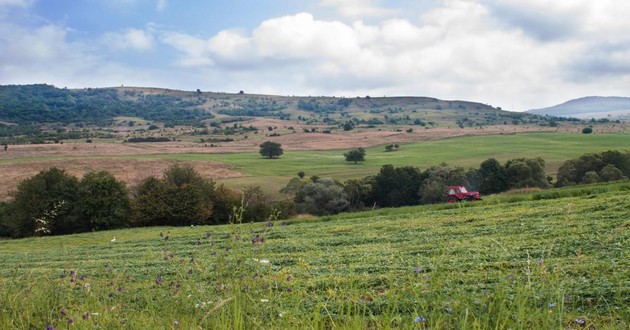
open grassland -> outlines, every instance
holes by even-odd
[[[0,328],[53,328],[156,329],[249,329],[408,328],[461,329],[628,329],[630,317],[630,182],[542,191],[521,195],[491,196],[482,202],[393,209],[305,220],[188,228],[153,227],[67,236],[0,241]]]
[[[467,167],[478,167],[481,162],[489,158],[495,158],[501,162],[520,157],[542,157],[546,162],[546,170],[549,175],[555,175],[559,166],[567,159],[576,158],[585,153],[609,150],[630,150],[630,137],[628,133],[612,134],[521,133],[496,135],[458,137],[421,142],[400,143],[397,151],[386,152],[383,144],[367,148],[366,161],[356,165],[344,161],[343,153],[349,149],[321,150],[286,150],[282,158],[270,160],[263,158],[255,151],[228,152],[229,148],[221,148],[226,152],[218,154],[215,148],[176,147],[169,145],[151,143],[131,144],[105,144],[61,145],[37,146],[43,149],[15,158],[9,158],[13,150],[1,155],[0,160],[0,200],[8,198],[8,193],[17,186],[18,182],[52,166],[66,169],[74,175],[80,176],[89,171],[107,170],[118,178],[132,185],[149,175],[159,175],[161,169],[174,160],[189,162],[205,176],[237,188],[248,186],[261,186],[268,194],[275,195],[298,171],[304,171],[307,176],[333,177],[342,181],[351,178],[360,178],[377,173],[384,164],[399,166],[415,166],[422,169],[445,162],[451,165]]]

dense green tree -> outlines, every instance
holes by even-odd
[[[260,148],[259,153],[264,157],[271,159],[280,157],[283,153],[283,149],[281,148],[281,144],[275,142],[269,141],[263,142],[265,143],[260,144]]]
[[[349,162],[354,162],[354,164],[358,164],[356,163],[360,161],[365,161],[365,157],[366,153],[365,149],[364,149],[360,147],[360,148],[349,151],[345,153],[344,154],[345,160]]]
[[[624,176],[622,172],[612,164],[607,164],[609,165],[604,166],[600,172],[599,174],[601,181],[607,182],[614,181],[622,180],[626,180],[629,178],[626,176]]]
[[[530,187],[549,188],[549,183],[544,169],[545,167],[545,162],[541,157],[533,159],[520,158],[509,160],[506,164],[506,169],[511,188],[523,188]]]
[[[166,169],[161,179],[150,177],[142,181],[135,190],[134,208],[135,222],[141,225],[168,225],[179,226],[195,224],[212,224],[214,189],[214,182],[203,178],[196,170],[190,166],[174,165]]]
[[[380,207],[394,207],[410,205],[415,205],[419,203],[419,199],[418,192],[423,181],[422,175],[419,169],[409,166],[405,166],[396,168],[390,164],[382,166],[380,171],[372,181],[372,200]]]
[[[105,230],[125,227],[129,225],[130,207],[128,192],[123,181],[118,181],[113,175],[104,171],[99,172],[90,172],[84,175],[79,185],[79,198],[76,204],[75,210],[80,221],[80,231],[86,231]]]
[[[348,201],[350,210],[360,210],[367,206],[371,206],[372,184],[373,177],[367,177],[360,179],[351,179],[344,182],[344,190],[347,196]]]
[[[297,205],[303,212],[318,215],[325,215],[336,214],[341,212],[347,210],[349,203],[343,186],[332,179],[328,178],[323,178],[315,182],[306,184],[303,188],[303,200]]]
[[[47,170],[43,170],[36,175],[20,182],[16,190],[10,194],[14,199],[8,204],[6,225],[10,230],[13,237],[23,237],[37,235],[64,234],[77,232],[79,228],[73,208],[79,197],[79,182],[77,178],[68,174],[63,170],[54,167]]]
[[[493,194],[505,191],[509,186],[508,182],[507,171],[496,159],[490,158],[481,163],[479,170],[481,181],[479,187],[480,194]]]

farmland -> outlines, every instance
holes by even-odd
[[[393,328],[479,329],[496,328],[581,328],[616,329],[627,328],[630,312],[628,229],[630,208],[630,183],[615,183],[492,197],[478,203],[403,208],[281,222],[239,224],[236,211],[235,224],[207,227],[152,227],[55,237],[0,241],[1,261],[0,328],[12,328],[141,328],[150,325],[154,328]]]
[[[131,186],[150,175],[159,175],[164,168],[176,161],[189,162],[205,176],[238,188],[246,186],[261,186],[268,194],[275,194],[299,171],[303,171],[309,176],[331,177],[341,179],[364,177],[376,173],[382,165],[413,166],[424,168],[444,162],[457,166],[476,167],[487,158],[495,158],[502,162],[512,158],[527,157],[542,157],[546,162],[546,172],[553,176],[563,161],[590,152],[599,152],[613,149],[630,150],[630,140],[627,133],[580,134],[541,132],[537,133],[502,134],[445,138],[425,141],[401,142],[397,151],[386,152],[382,143],[372,134],[371,143],[366,143],[362,136],[354,139],[347,146],[365,146],[367,151],[366,161],[358,165],[345,162],[342,154],[348,149],[333,149],[324,141],[319,144],[323,150],[302,150],[288,139],[282,144],[286,152],[280,159],[268,160],[259,156],[256,143],[244,149],[237,147],[206,148],[185,143],[166,143],[126,144],[116,143],[24,145],[12,146],[8,152],[0,153],[0,199],[6,200],[9,192],[22,180],[52,166],[64,168],[74,175],[80,176],[89,171],[107,170]]]

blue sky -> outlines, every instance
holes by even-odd
[[[223,92],[239,92],[285,95],[384,96],[410,95],[476,101],[516,111],[549,106],[583,96],[630,96],[630,2],[617,0],[392,0],[242,0],[218,1],[130,0],[0,0],[0,84],[22,84],[45,83],[68,88],[125,86],[140,86]]]

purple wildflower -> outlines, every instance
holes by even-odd
[[[118,286],[117,289],[117,291],[122,292],[123,290],[124,289],[120,286]]]
[[[83,314],[82,317],[84,320],[90,318],[90,314],[91,313],[87,312]]]
[[[84,280],[88,277],[86,275],[82,275],[82,277],[81,275],[79,279],[83,281]]]
[[[171,259],[172,257],[173,259],[174,255],[173,253],[169,253],[168,255]]]
[[[544,263],[544,259],[543,258],[539,258],[538,260],[538,264],[541,265]]]
[[[287,222],[286,221],[282,221],[280,225],[282,226],[286,226]]]
[[[67,321],[68,324],[70,324],[74,323],[74,320],[72,318],[68,318]]]
[[[65,270],[60,276],[61,279],[64,279],[66,276]]]
[[[583,326],[584,326],[586,322],[582,319],[576,319],[575,321],[578,325]]]
[[[51,326],[47,324],[46,323],[45,328],[47,330],[55,330],[54,327]]]
[[[553,303],[549,303],[548,307],[551,309],[555,308],[555,304]]]
[[[269,220],[271,221],[267,221],[266,226],[267,227],[273,227],[273,221]]]
[[[157,285],[161,285],[162,283],[162,277],[163,276],[159,275],[155,278],[155,284]]]
[[[206,238],[209,239],[212,235],[212,233],[211,232],[207,232],[206,234]]]
[[[253,243],[251,244],[256,244],[264,242],[264,240],[261,236],[257,234],[257,235],[254,236],[254,238],[252,238],[251,242]]]
[[[191,268],[187,273],[188,275],[189,273],[189,275],[193,273],[193,271]]]
[[[169,238],[171,237],[167,236],[163,238],[165,239],[164,240],[167,242],[171,239]]]
[[[61,309],[59,312],[59,313],[62,317],[67,315],[66,314],[66,313],[65,309]]]
[[[73,271],[70,271],[70,276],[74,276],[75,275],[75,271],[71,270]]]
[[[427,321],[426,320],[425,318],[421,316],[417,316],[414,320],[415,323],[419,323]]]
[[[159,235],[162,239],[163,238],[163,234],[161,231]]]
[[[418,274],[421,273],[422,273],[423,269],[422,271],[422,268],[418,267],[415,267],[414,272]]]

